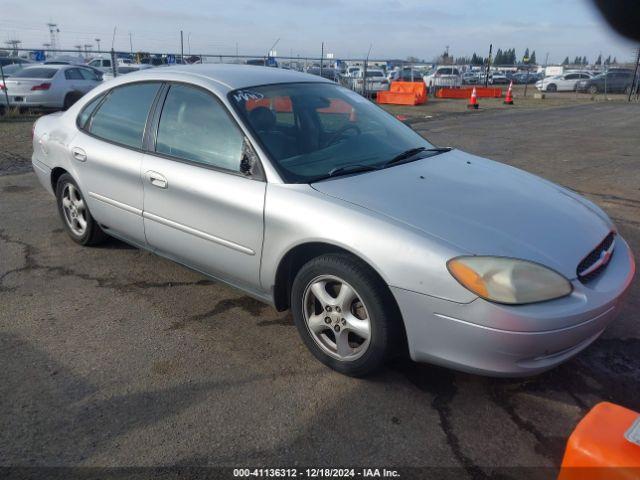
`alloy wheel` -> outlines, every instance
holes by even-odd
[[[85,204],[80,192],[72,183],[67,183],[64,187],[62,197],[62,206],[66,223],[74,234],[80,237],[85,234],[87,227],[87,212]]]
[[[303,298],[303,309],[305,322],[313,340],[323,351],[332,357],[342,361],[352,361],[361,357],[368,349],[371,337],[371,323],[368,311],[358,292],[350,285],[338,277],[326,275],[314,278],[307,286]]]

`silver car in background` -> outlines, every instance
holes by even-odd
[[[347,375],[363,375],[378,369],[391,355],[408,353],[412,359],[490,375],[530,375],[549,369],[581,351],[600,335],[615,316],[635,271],[632,253],[607,215],[599,207],[569,190],[515,168],[449,148],[438,148],[360,95],[316,76],[280,69],[231,65],[198,65],[149,70],[122,76],[98,87],[63,114],[42,117],[34,126],[33,167],[43,187],[56,196],[59,213],[72,240],[90,246],[110,235],[173,260],[236,287],[280,310],[290,308],[302,339],[318,360]]]
[[[8,95],[10,106],[28,108],[67,109],[86,93],[102,82],[101,77],[92,69],[77,65],[39,64],[21,69],[5,80],[5,84],[0,86],[0,90],[5,89]]]

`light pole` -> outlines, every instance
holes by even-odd
[[[101,39],[100,38],[96,38],[94,39],[97,44],[97,49],[99,53],[100,51],[100,43]]]

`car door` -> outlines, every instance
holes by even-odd
[[[81,112],[78,118],[79,132],[71,142],[70,149],[79,182],[92,214],[108,233],[138,245],[146,245],[142,216],[143,200],[143,190],[141,177],[143,140],[150,111],[160,90],[161,82],[139,82],[119,86],[89,103]]]
[[[194,86],[178,83],[169,85],[163,104],[158,106],[157,121],[149,152],[143,158],[144,208],[143,216],[147,241],[157,252],[193,268],[236,285],[250,289],[258,289],[263,232],[263,214],[266,185],[260,177],[241,174],[241,161],[250,147],[242,132],[219,99],[210,92]]]

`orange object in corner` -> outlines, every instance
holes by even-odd
[[[640,479],[640,446],[625,438],[625,434],[638,418],[640,414],[625,408],[605,401],[596,405],[579,423],[571,435],[568,441],[558,480],[623,480]]]

